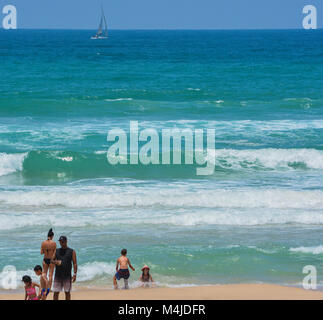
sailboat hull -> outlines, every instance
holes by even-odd
[[[92,36],[91,39],[93,40],[102,39],[106,39],[109,37],[100,36],[96,37],[98,36]]]

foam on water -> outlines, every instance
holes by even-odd
[[[72,189],[62,187],[59,193],[53,187],[53,191],[47,188],[46,191],[36,190],[38,191],[2,191],[0,194],[0,205],[12,206],[35,207],[54,207],[79,208],[103,208],[107,207],[114,208],[156,207],[173,208],[256,208],[295,209],[301,209],[305,210],[314,209],[319,210],[323,209],[323,190],[291,190],[281,189],[251,188],[232,190],[219,189],[211,190],[194,190],[190,191],[185,188],[156,190],[139,186],[136,188],[131,186],[127,189],[115,186],[110,188],[96,188],[84,190],[76,188]]]
[[[293,169],[300,165],[310,169],[323,169],[323,150],[307,149],[279,149],[265,148],[267,149],[245,150],[224,149],[220,150],[208,150],[209,154],[210,154],[208,160],[212,160],[219,167],[227,168],[239,170],[256,168],[254,169]]]
[[[96,261],[94,262],[89,262],[78,266],[78,276],[77,278],[78,282],[85,282],[92,281],[98,278],[103,277],[108,277],[112,278],[115,272],[115,263],[101,262]],[[23,287],[23,284],[21,280],[24,275],[29,275],[37,284],[39,281],[39,277],[36,276],[32,268],[25,270],[17,270],[16,278],[18,287]],[[0,272],[0,283],[6,275]]]
[[[0,153],[0,176],[1,176],[20,171],[23,169],[23,162],[25,158],[27,155],[27,153],[15,154]]]
[[[323,245],[319,245],[321,246],[309,247],[304,247],[290,248],[291,253],[292,252],[305,253],[315,254],[316,255],[323,254]]]
[[[116,271],[114,262],[109,262],[95,261],[79,265],[78,268],[77,282],[76,285],[83,286],[88,286],[88,285],[92,287],[98,285],[98,287],[112,288],[112,279]],[[196,286],[199,284],[189,283],[178,283],[178,278],[170,276],[160,275],[154,273],[155,282],[156,286],[165,287],[181,287]],[[24,275],[29,275],[35,283],[39,283],[39,277],[37,277],[32,269],[28,269],[26,270],[17,270],[16,277],[17,288],[19,289],[23,288],[24,284],[21,280]],[[142,283],[136,280],[137,278],[133,272],[130,281],[130,287],[135,288],[140,287]],[[0,272],[0,282],[2,282],[6,274]],[[124,282],[122,281],[118,284],[122,287]]]
[[[323,213],[319,212],[288,210],[259,209],[255,210],[184,210],[184,212],[170,211],[163,212],[156,210],[146,210],[143,212],[131,210],[115,210],[90,212],[80,211],[76,212],[52,211],[0,214],[0,230],[11,230],[28,227],[37,226],[46,229],[50,226],[63,228],[89,228],[94,227],[110,229],[116,226],[147,226],[147,231],[160,226],[174,226],[183,227],[206,226],[218,225],[221,226],[246,226],[269,225],[300,224],[307,225],[323,225]]]

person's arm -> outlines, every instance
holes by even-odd
[[[23,300],[27,300],[27,291],[25,289],[25,299]]]
[[[118,257],[116,264],[116,270],[118,273],[119,267],[118,269],[119,265],[119,259]]]
[[[51,260],[51,261],[55,259],[56,255],[56,242],[54,245],[54,249],[53,254]]]
[[[44,244],[42,242],[41,247],[41,255],[45,254],[44,253],[44,249],[43,246]]]
[[[132,266],[130,261],[128,257],[128,263],[130,268],[134,271],[135,271],[135,268]]]
[[[72,282],[75,282],[76,281],[77,271],[78,270],[77,263],[76,253],[74,249],[73,251],[73,258],[72,256],[73,261],[74,275],[73,274]]]
[[[39,297],[41,292],[40,285],[39,285],[36,283],[32,283],[32,286],[35,287],[33,288],[38,287],[38,295],[36,290],[36,293],[37,297]]]
[[[61,260],[57,260],[57,256],[55,252],[54,260],[53,258],[52,263],[56,265],[56,266],[60,266],[62,262]]]

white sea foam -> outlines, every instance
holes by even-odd
[[[77,282],[89,282],[101,277],[108,277],[112,278],[115,272],[115,263],[100,262],[94,261],[96,262],[89,262],[78,266],[78,273]],[[39,283],[39,278],[35,274],[32,268],[25,270],[17,270],[17,278],[16,276],[18,288],[24,287],[21,280],[24,275],[29,275],[35,283]],[[4,274],[0,272],[0,284],[4,275]]]
[[[323,169],[323,150],[309,149],[302,148],[298,149],[281,149],[268,148],[264,149],[244,149],[240,150],[234,149],[222,149],[208,150],[208,160],[212,162],[217,166],[228,169],[242,170],[247,169],[267,169],[278,170],[285,169],[294,170],[300,167],[310,169]],[[98,155],[107,153],[107,151],[99,150],[94,152],[94,153]],[[72,156],[60,159],[67,161],[73,160]],[[244,144],[248,143],[243,140]]]
[[[319,170],[323,170],[323,150],[311,149],[301,148],[303,149],[284,149],[267,148],[263,149],[244,149],[240,150],[236,149],[208,149],[208,161],[215,164],[218,167],[230,170],[248,170],[252,169],[263,170],[302,170],[306,169]],[[0,175],[2,175],[17,171],[22,169],[23,161],[28,153],[23,154],[0,154]],[[55,151],[50,153],[51,156],[60,160],[69,162],[74,160],[72,156],[61,156],[60,153]],[[94,151],[94,154],[100,155],[108,152],[103,150]]]
[[[25,158],[27,155],[27,153],[20,153],[14,154],[0,153],[0,176],[6,175],[17,171],[21,171],[23,167],[23,162]]]
[[[115,272],[115,263],[99,262],[90,262],[79,266],[78,271],[78,281],[84,282],[85,281],[90,281],[98,277],[107,276],[113,276]]]
[[[115,99],[105,99],[105,101],[110,101],[108,102],[117,101],[131,101],[134,99],[132,98],[117,98]]]
[[[73,157],[59,157],[57,158],[65,162],[69,162],[73,161]]]
[[[320,246],[310,247],[303,247],[290,248],[291,253],[292,252],[309,253],[317,255],[318,254],[323,254],[323,245],[318,245]]]
[[[60,192],[54,190],[50,192],[48,187],[45,191],[2,191],[0,194],[0,204],[10,206],[56,207],[79,208],[103,208],[107,207],[114,208],[151,207],[186,208],[265,208],[288,209],[323,209],[323,190],[299,190],[273,189],[265,189],[249,188],[241,190],[218,189],[214,190],[194,190],[190,191],[184,188],[172,189],[153,189],[142,187],[140,188],[131,186],[123,191],[121,187],[101,188],[101,191],[95,189],[76,189],[62,188]]]
[[[130,209],[116,209],[114,210],[110,209],[90,210],[67,211],[62,209],[52,210],[39,210],[31,213],[23,212],[13,212],[0,214],[0,230],[11,230],[29,227],[42,227],[83,228],[98,227],[115,228],[115,226],[128,225],[144,227],[149,229],[159,225],[162,226],[170,225],[184,227],[219,225],[253,226],[258,225],[273,225],[294,224],[323,225],[323,213],[312,211],[260,209],[253,209],[245,210],[233,209],[227,210],[215,209],[203,210],[199,209],[183,210],[160,210],[155,209],[143,210],[138,208]]]
[[[309,149],[278,149],[268,148],[266,149],[249,149],[245,150],[227,149],[221,149],[209,150],[209,155],[208,160],[213,161],[216,165],[224,168],[237,169],[237,170],[249,168],[280,169],[294,169],[296,165],[304,166],[310,169],[323,169],[323,150]]]

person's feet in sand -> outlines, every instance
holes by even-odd
[[[113,280],[114,289],[116,290],[120,289],[118,287],[116,276],[115,277],[114,275]]]

